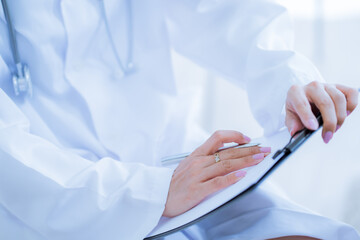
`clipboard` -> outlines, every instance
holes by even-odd
[[[145,239],[146,240],[158,239],[169,235],[176,232],[184,229],[190,226],[199,222],[207,217],[224,208],[229,204],[235,201],[242,196],[246,194],[254,189],[258,186],[282,163],[304,143],[323,125],[323,120],[321,115],[317,115],[317,120],[319,124],[319,128],[314,131],[308,129],[304,129],[297,132],[291,137],[289,142],[281,149],[276,152],[272,155],[271,160],[275,162],[263,173],[260,177],[258,176],[257,180],[238,193],[233,197],[223,203],[219,206],[199,216],[195,219],[163,232],[159,231],[156,227]]]

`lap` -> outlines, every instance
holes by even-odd
[[[277,190],[271,184],[264,182],[261,187],[255,189],[249,193],[223,207],[196,224],[183,231],[182,236],[186,239],[215,239],[219,240],[232,239],[244,239],[248,240],[255,239],[265,239],[278,238],[288,236],[304,236],[322,239],[360,239],[356,231],[349,226],[340,222],[326,218],[311,212],[294,203],[277,193]],[[174,234],[174,237],[169,236],[169,239],[176,239]],[[181,236],[178,232],[177,237]]]

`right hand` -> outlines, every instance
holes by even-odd
[[[202,145],[193,152],[185,159],[181,162],[175,170],[171,181],[167,200],[163,216],[168,217],[173,217],[184,213],[198,204],[207,196],[219,190],[227,187],[235,183],[244,177],[247,172],[239,170],[245,168],[255,165],[261,162],[272,150],[268,147],[253,147],[236,149],[236,148],[227,149],[219,152],[220,162],[216,163],[214,155],[220,147],[223,147],[224,143],[235,142],[239,144],[249,143],[251,139],[238,132],[234,131],[217,131]]]

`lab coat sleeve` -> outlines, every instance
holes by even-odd
[[[265,130],[266,136],[284,126],[284,106],[288,89],[294,84],[305,84],[315,80],[323,81],[321,76],[315,67],[304,57],[293,50],[293,37],[292,24],[287,11],[283,6],[268,0],[250,0],[246,1],[230,0],[201,0],[195,1],[188,0],[184,1],[169,1],[167,8],[167,24],[170,38],[172,45],[176,51],[204,67],[210,69],[246,89],[248,96],[252,113]]]
[[[31,133],[28,120],[10,98],[0,88],[0,207],[4,208],[16,218],[22,225],[32,229],[46,239],[142,239],[155,227],[162,214],[167,197],[168,189],[172,174],[172,170],[164,168],[151,167],[135,163],[124,163],[108,158],[104,158],[96,162],[89,161],[75,154]],[[0,81],[10,81],[9,70],[0,56]],[[10,240],[14,236],[8,236]]]

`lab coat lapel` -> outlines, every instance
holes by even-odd
[[[96,131],[101,143],[123,161],[143,161],[149,163],[153,158],[153,150],[159,133],[164,126],[164,108],[161,97],[156,95],[157,90],[144,83],[145,76],[138,72],[128,78],[118,77],[121,75],[112,51],[101,14],[98,2],[63,0],[62,5],[62,10],[68,41],[65,72],[68,80],[83,97],[89,107]],[[78,8],[82,9],[81,13],[77,14]],[[115,5],[107,5],[108,8]],[[138,146],[142,146],[139,152]]]

